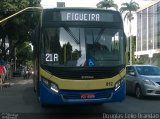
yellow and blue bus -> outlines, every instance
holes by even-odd
[[[118,11],[98,9],[82,8],[55,8],[51,9],[46,9],[42,10],[40,24],[35,30],[33,43],[34,47],[34,66],[35,70],[34,83],[34,89],[42,105],[55,104],[100,104],[110,102],[119,102],[124,100],[126,95],[126,86],[124,78],[126,72],[125,65],[125,54],[126,40],[124,32],[123,23],[121,15]]]

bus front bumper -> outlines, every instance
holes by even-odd
[[[53,91],[49,88],[43,83],[41,81],[40,86],[40,100],[41,104],[47,105],[50,104],[56,105],[65,104],[90,104],[114,102],[120,102],[124,100],[126,96],[126,86],[125,82],[122,83],[119,89],[115,91],[114,89],[99,90],[95,91],[73,91],[61,90],[57,93]],[[81,96],[81,95],[85,94],[94,94],[95,96],[94,98],[90,99],[83,98],[83,100]]]

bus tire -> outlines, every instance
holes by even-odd
[[[47,108],[49,106],[45,104],[41,104],[42,109],[43,108]]]

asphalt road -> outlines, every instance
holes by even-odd
[[[127,96],[125,101],[124,101],[120,103],[110,103],[98,106],[97,105],[83,106],[51,106],[46,108],[42,108],[38,101],[37,97],[36,99],[36,94],[34,93],[33,88],[32,80],[31,79],[29,80],[19,80],[14,83],[9,87],[1,89],[0,90],[0,110],[1,116],[0,114],[0,119],[7,119],[7,117],[9,117],[8,119],[15,117],[14,119],[19,119],[24,118],[28,119],[30,117],[37,118],[64,117],[62,118],[88,117],[90,118],[97,117],[101,119],[106,118],[111,118],[113,119],[123,117],[121,118],[130,119],[136,119],[136,117],[140,118],[144,115],[140,115],[142,112],[142,114],[146,113],[150,114],[152,113],[155,118],[152,119],[159,119],[160,117],[160,98],[146,98],[142,100],[137,99],[133,96]],[[107,115],[110,114],[112,115]]]

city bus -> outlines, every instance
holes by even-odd
[[[37,95],[39,100],[42,105],[67,104],[100,104],[112,102],[120,102],[124,100],[126,95],[126,86],[125,82],[124,77],[126,73],[125,62],[126,39],[124,34],[123,21],[121,15],[118,11],[92,8],[53,8],[51,9],[43,9],[41,13],[41,17],[39,26],[35,29],[33,38],[34,54],[34,89]]]

